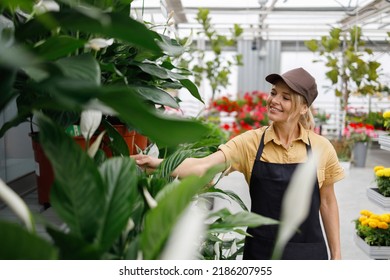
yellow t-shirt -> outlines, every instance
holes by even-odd
[[[319,154],[319,160],[317,168],[317,176],[320,188],[323,185],[332,184],[344,178],[344,170],[340,165],[334,148],[328,139],[309,130],[300,125],[300,134],[298,138],[294,140],[289,148],[285,149],[275,134],[272,124],[267,130],[264,139],[264,148],[260,159],[265,162],[278,163],[303,163],[307,158],[306,144],[309,144],[309,138],[313,152]],[[228,172],[237,171],[243,173],[249,186],[253,166],[257,151],[259,147],[260,141],[266,127],[262,127],[258,129],[248,131],[232,139],[225,144],[219,146],[219,148],[224,154],[228,163],[231,165]]]

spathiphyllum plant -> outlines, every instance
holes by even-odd
[[[29,119],[39,128],[39,141],[54,170],[55,179],[51,189],[50,199],[51,207],[57,214],[62,227],[51,224],[38,213],[29,212],[21,200],[16,198],[2,181],[0,196],[24,221],[26,225],[0,220],[0,259],[147,259],[174,258],[168,249],[172,244],[171,236],[176,230],[181,216],[196,200],[199,194],[209,191],[207,187],[219,169],[211,171],[202,177],[191,177],[178,181],[173,181],[169,174],[178,163],[194,152],[184,151],[180,156],[167,161],[156,173],[148,175],[141,171],[129,156],[101,157],[101,153],[92,144],[86,152],[65,132],[64,127],[82,117],[82,124],[86,137],[90,137],[97,119],[87,112],[93,112],[113,115],[129,126],[140,131],[161,148],[170,149],[186,144],[199,154],[205,155],[216,148],[215,137],[208,137],[214,130],[199,121],[164,116],[154,109],[154,104],[178,107],[178,103],[164,89],[186,87],[195,97],[200,99],[197,88],[191,81],[188,70],[175,67],[170,61],[173,56],[180,55],[180,45],[174,40],[152,31],[142,23],[128,17],[129,1],[103,1],[104,5],[92,5],[95,1],[74,1],[62,0],[51,2],[54,8],[35,7],[33,1],[2,1],[0,5],[0,65],[1,111],[16,98],[18,109],[17,115],[1,127],[1,137],[11,128]],[[40,236],[34,229],[42,224],[50,238]],[[258,225],[267,220],[262,217],[255,216],[250,223]],[[207,238],[204,230],[209,226],[204,223],[204,229],[199,231],[198,242]],[[201,257],[200,247],[185,256]],[[209,139],[207,146],[196,142],[201,139]],[[193,244],[193,240],[185,240],[181,244]],[[184,240],[191,235],[183,235]]]

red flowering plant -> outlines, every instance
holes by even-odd
[[[215,112],[219,113],[219,120],[222,128],[230,133],[230,137],[233,137],[242,133],[248,130],[255,129],[268,124],[268,119],[266,105],[266,101],[268,94],[260,91],[254,91],[250,92],[246,92],[243,97],[233,100],[226,96],[221,97],[213,101],[208,109],[208,115],[214,115]]]
[[[373,138],[377,137],[377,135],[374,129],[374,126],[370,124],[366,124],[361,122],[355,123],[352,122],[347,125],[344,129],[344,135],[345,135],[347,139],[351,140],[353,143],[358,142],[368,142]]]

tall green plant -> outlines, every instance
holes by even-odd
[[[190,67],[195,76],[195,82],[199,87],[205,76],[210,84],[213,100],[217,93],[226,88],[229,84],[229,78],[231,74],[231,67],[237,65],[242,65],[242,54],[235,54],[232,59],[224,57],[222,52],[229,47],[235,47],[237,43],[237,40],[243,32],[243,29],[237,24],[235,24],[230,36],[226,36],[219,33],[212,24],[208,9],[199,8],[196,18],[197,22],[202,26],[202,30],[197,35],[202,36],[206,39],[206,43],[210,48],[212,55],[210,58],[206,57],[206,53],[207,49],[200,49],[195,46],[191,46],[190,57],[181,59],[181,64],[186,67]],[[191,64],[191,62],[196,62],[195,64]]]
[[[320,58],[313,61],[320,62],[324,64],[328,70],[325,74],[331,83],[329,90],[334,90],[336,96],[340,97],[341,106],[345,112],[349,103],[349,97],[353,94],[371,95],[381,90],[381,85],[379,81],[379,72],[381,64],[376,60],[372,50],[366,46],[366,42],[363,35],[361,27],[354,26],[349,29],[344,31],[340,28],[332,28],[327,36],[322,36],[320,40],[313,39],[305,42],[306,47]]]

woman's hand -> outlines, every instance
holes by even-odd
[[[149,155],[139,154],[135,155],[131,155],[130,157],[134,159],[136,163],[141,169],[150,171],[154,170],[160,165],[163,160]]]

